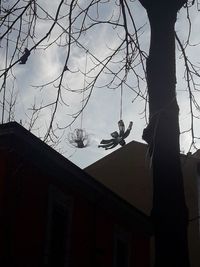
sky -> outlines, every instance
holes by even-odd
[[[122,110],[122,118],[127,128],[130,121],[133,121],[133,128],[126,140],[127,144],[133,140],[143,142],[141,136],[146,125],[145,114],[145,101],[143,97],[136,97],[138,86],[136,78],[130,73],[125,82],[121,96],[121,88],[116,86],[120,79],[115,80],[111,87],[107,86],[114,77],[107,71],[99,76],[95,86],[91,92],[89,84],[101,68],[95,58],[104,59],[118,46],[124,36],[123,28],[116,29],[111,25],[102,23],[88,30],[87,34],[82,34],[78,40],[82,44],[88,49],[88,54],[78,44],[72,45],[68,66],[70,70],[65,72],[63,78],[62,97],[56,115],[54,127],[64,127],[73,121],[72,114],[76,114],[86,102],[80,102],[91,93],[90,99],[85,108],[82,115],[77,118],[74,123],[63,131],[55,131],[56,135],[60,136],[60,140],[55,149],[81,168],[84,168],[115,150],[115,149],[105,151],[103,148],[97,148],[101,140],[110,138],[110,134],[118,129],[118,122]],[[31,116],[31,107],[45,106],[55,100],[57,91],[56,82],[41,86],[58,77],[63,69],[69,48],[66,44],[67,34],[62,34],[61,27],[57,25],[48,38],[32,52],[25,65],[17,64],[13,67],[13,71],[9,73],[8,81],[6,87],[6,96],[9,100],[13,90],[17,97],[14,109],[13,119],[21,123],[24,127],[28,128],[28,122]],[[180,123],[181,131],[187,130],[190,126],[189,100],[184,79],[184,62],[177,47],[177,96],[180,109]],[[148,54],[150,35],[148,20],[144,8],[136,1],[128,1],[137,27],[141,29],[138,33],[142,50]],[[50,2],[46,0],[41,0],[37,9],[39,16],[36,32],[35,42],[45,35],[52,23],[52,20],[42,20],[45,16],[43,10],[47,10],[50,16],[54,17],[59,1],[55,0]],[[199,15],[195,6],[190,9],[192,23],[191,38],[191,47],[187,47],[187,53],[193,62],[199,65],[200,49],[199,43],[200,39],[198,31]],[[109,18],[116,19],[120,8],[115,5],[115,1],[101,1],[107,4],[99,4],[98,9],[92,7],[88,15],[94,20],[105,20]],[[43,138],[45,131],[48,127],[50,117],[53,113],[53,105],[40,111],[32,131],[37,136]],[[82,128],[89,134],[90,145],[82,149],[76,148],[69,143],[69,136],[76,128]],[[182,9],[177,16],[176,31],[183,44],[187,38],[189,29],[186,9]],[[121,60],[125,54],[120,50],[108,67],[117,73],[122,63]],[[181,151],[187,153],[191,142],[189,133],[181,134]],[[14,57],[19,58],[25,47],[31,48],[34,44],[31,40],[20,39],[21,47]],[[9,42],[9,53],[10,55],[18,36],[17,31],[14,30],[7,35]],[[6,41],[1,41],[0,57],[1,69],[5,67],[5,55]],[[69,26],[66,15],[59,19],[60,25],[64,27]],[[146,89],[146,83],[141,77],[140,83],[141,95]],[[74,30],[78,28],[83,17],[79,16],[75,21]],[[3,1],[4,8],[9,8],[14,0]],[[78,5],[83,8],[89,1],[79,1]],[[141,65],[136,68],[138,75],[143,75]],[[197,133],[200,126],[197,119],[194,126]],[[65,14],[69,7],[65,6],[61,10],[61,14]],[[197,100],[200,100],[199,91],[193,92]],[[74,9],[74,18],[81,9]],[[131,64],[138,64],[138,59],[135,54],[135,61]],[[81,88],[88,87],[87,91],[83,94]],[[2,106],[3,89],[0,94]],[[128,22],[131,30],[131,22],[129,17]],[[3,122],[8,120],[6,113]],[[28,26],[23,21],[24,29]],[[55,43],[51,42],[60,36]],[[51,44],[48,48],[44,45]],[[3,26],[0,35],[4,31]],[[85,27],[90,24],[85,23]],[[26,2],[21,1],[22,5]]]

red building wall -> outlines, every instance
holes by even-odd
[[[137,229],[131,228],[122,222],[121,218],[111,210],[101,207],[98,202],[95,203],[85,197],[78,188],[71,186],[67,186],[66,183],[62,184],[56,173],[47,174],[43,168],[40,168],[30,159],[25,158],[14,152],[1,151],[0,156],[0,207],[1,211],[0,230],[0,254],[1,266],[24,267],[35,267],[46,266],[44,263],[44,253],[47,240],[48,202],[49,186],[53,184],[57,188],[72,199],[72,222],[70,226],[69,266],[72,267],[99,267],[114,267],[114,234],[117,227],[129,233],[130,245],[130,263],[129,267],[146,267],[150,266],[149,250],[149,242],[150,238],[145,234],[141,232],[137,234]],[[72,174],[66,172],[66,179]]]

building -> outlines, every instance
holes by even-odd
[[[8,267],[39,267],[43,266],[54,267],[102,267],[150,267],[150,238],[152,234],[152,228],[149,217],[116,194],[69,161],[25,129],[19,124],[13,122],[0,125],[0,265]]]
[[[147,145],[139,142],[132,141],[132,142],[108,155],[86,168],[85,171],[94,177],[95,179],[103,184],[128,202],[147,215],[151,214],[153,190],[151,172],[151,163],[148,157]],[[188,228],[189,246],[190,258],[192,267],[200,267],[200,243],[199,228],[200,222],[199,218],[200,212],[200,151],[197,151],[195,154],[181,155],[184,178],[184,182],[186,201],[189,211],[189,230]],[[153,258],[152,263],[153,265]]]

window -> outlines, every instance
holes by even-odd
[[[70,230],[72,210],[72,199],[66,196],[59,190],[52,186],[49,189],[48,210],[47,233],[47,237],[45,251],[45,265],[52,267],[68,267],[69,256],[70,234]]]
[[[130,235],[129,233],[122,230],[116,229],[114,235],[114,267],[129,267],[130,265]]]

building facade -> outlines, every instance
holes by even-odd
[[[96,180],[55,151],[18,124],[16,122],[0,125],[0,226],[0,265],[8,267],[38,267],[42,266],[55,267],[135,267],[150,267],[150,238],[152,234],[152,228],[149,217]]]
[[[148,152],[147,145],[139,142],[132,141],[132,142],[108,155],[86,168],[85,171],[94,177],[98,181],[104,184],[105,186],[113,191],[132,205],[145,213],[145,214],[150,216],[152,205],[153,190],[151,168],[151,162],[148,156]],[[191,267],[200,267],[200,234],[199,230],[200,222],[199,218],[200,212],[200,150],[195,153],[181,156],[185,191],[186,202],[189,210],[189,225],[188,229],[189,247]],[[152,253],[152,267],[153,265],[153,251]]]

